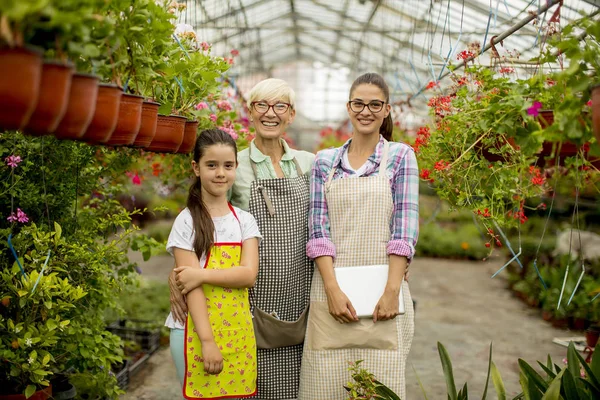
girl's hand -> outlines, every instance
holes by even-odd
[[[399,315],[399,291],[391,290],[386,289],[380,299],[374,311],[373,316],[373,322],[379,321],[383,321],[392,319]]]
[[[177,285],[181,291],[182,294],[185,295],[202,284],[202,270],[203,269],[189,266],[182,266],[174,269],[176,274],[176,279]]]
[[[355,309],[348,298],[340,288],[334,288],[326,291],[330,315],[340,323],[349,323],[358,321]]]
[[[223,357],[214,339],[210,339],[212,340],[202,341],[202,355],[204,362],[204,369],[208,374],[212,374],[217,375],[222,371],[223,367]]]

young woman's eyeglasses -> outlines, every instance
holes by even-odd
[[[252,102],[251,104],[255,111],[262,114],[266,114],[272,107],[275,114],[284,114],[291,106],[290,104],[281,102],[276,103],[270,106],[267,102],[260,101],[256,102]]]
[[[361,101],[349,101],[350,108],[353,112],[358,113],[362,112],[366,106],[372,113],[376,113],[380,112],[385,104],[385,102],[377,100],[373,100],[367,104]]]

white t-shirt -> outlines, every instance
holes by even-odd
[[[224,242],[230,243],[235,242],[243,242],[248,239],[253,238],[262,238],[259,231],[256,221],[251,214],[236,207],[233,208],[239,219],[239,223],[232,212],[222,217],[212,218],[215,226],[215,243]],[[193,251],[194,233],[192,216],[188,208],[185,208],[177,217],[174,223],[168,239],[166,248],[169,253],[173,255],[174,248],[178,248],[186,250]],[[169,328],[184,329],[184,325],[176,321],[170,312],[164,325]],[[199,261],[202,267],[206,261],[206,254],[204,254]]]
[[[344,163],[344,167],[355,172],[355,175],[351,175],[348,177],[358,177],[362,176],[365,172],[367,168],[368,164],[368,160],[359,168],[355,170],[351,165],[349,161],[348,152],[346,148],[343,153],[342,158],[343,156],[342,162]]]

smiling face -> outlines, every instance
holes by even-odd
[[[276,139],[281,138],[288,126],[293,120],[295,116],[295,110],[289,105],[287,100],[281,99],[269,99],[271,100],[260,99],[251,103],[250,114],[257,136],[266,139]]]
[[[202,187],[203,195],[207,194],[216,197],[225,196],[235,181],[237,164],[235,151],[231,146],[224,144],[215,144],[205,148],[198,162],[192,161],[192,165],[195,175],[200,178]]]
[[[379,134],[380,128],[384,120],[389,114],[391,110],[391,106],[386,101],[386,97],[382,89],[373,84],[366,83],[356,86],[352,92],[350,97],[350,101],[347,105],[347,109],[349,117],[354,129],[354,134],[368,135],[375,134]],[[357,112],[352,110],[358,110],[365,105],[361,111]]]

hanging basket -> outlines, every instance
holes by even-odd
[[[591,92],[591,98],[592,106],[591,104],[592,112],[592,121],[593,131],[597,141],[600,143],[600,84],[592,87]]]
[[[105,144],[113,146],[116,145],[129,145],[133,144],[140,129],[141,124],[143,96],[124,93],[122,96],[120,106],[117,125],[110,138]]]
[[[559,164],[564,166],[564,159],[568,157],[572,157],[577,155],[582,147],[582,146],[569,141],[565,140],[556,147],[554,142],[545,141],[542,145],[542,149],[540,150],[537,165],[541,166],[546,165],[554,165],[558,156],[559,158]],[[554,114],[552,110],[543,110],[539,112],[538,119],[543,129],[551,126],[554,122]],[[588,148],[583,146],[584,153],[587,155]],[[548,157],[554,156],[555,158],[549,160]],[[581,123],[585,123],[582,119]]]
[[[141,126],[133,144],[134,147],[140,147],[145,148],[149,146],[155,135],[157,126],[159,103],[148,101],[144,101],[142,107]]]
[[[109,84],[100,84],[98,90],[98,95],[94,115],[90,124],[81,139],[82,140],[92,144],[99,143],[103,143],[109,140],[116,127],[118,118],[121,98],[123,92],[117,85]]]
[[[65,140],[66,139],[78,139],[82,137],[89,125],[94,115],[98,93],[98,77],[93,75],[77,73],[73,75],[70,91],[69,99],[66,112],[59,124],[54,134],[57,139]]]
[[[166,115],[158,115],[157,128],[155,136],[147,150],[155,152],[173,153],[176,152],[181,145],[183,141],[186,119],[187,118],[175,115],[164,116]]]
[[[178,147],[177,153],[182,154],[187,154],[191,152],[194,148],[197,136],[197,133],[199,122],[194,120],[187,120],[185,124],[183,141],[179,148]]]
[[[48,135],[53,133],[66,113],[74,68],[73,65],[62,63],[58,61],[45,61],[42,67],[41,81],[39,89],[39,94],[37,103],[28,123],[23,130],[25,133],[36,136]]]
[[[39,90],[42,73],[42,59],[41,52],[26,48],[20,47],[16,48],[0,48],[0,131],[20,129],[26,125],[35,109],[39,94]]]

